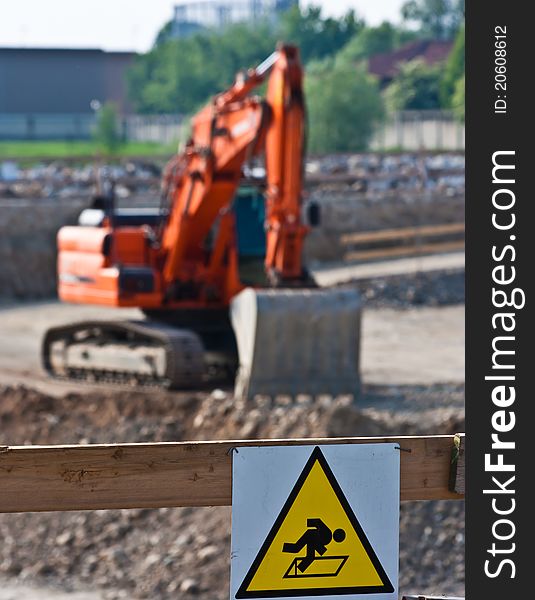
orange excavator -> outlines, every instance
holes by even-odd
[[[162,207],[157,210],[115,209],[111,197],[81,214],[79,225],[64,227],[58,233],[58,287],[61,301],[142,309],[144,317],[137,320],[91,321],[68,324],[50,329],[44,337],[42,353],[44,368],[55,377],[155,385],[179,388],[195,387],[213,373],[240,371],[242,396],[271,389],[280,366],[297,361],[301,375],[294,369],[287,378],[343,380],[342,389],[358,387],[358,300],[350,290],[328,291],[314,290],[302,259],[303,242],[309,228],[303,221],[302,195],[305,134],[305,108],[302,70],[297,47],[282,45],[258,67],[239,74],[231,88],[219,94],[192,119],[192,135],[185,148],[166,165],[162,180]],[[267,291],[247,289],[240,279],[234,200],[243,177],[244,164],[263,155],[265,163],[265,278]],[[282,338],[301,317],[310,332],[319,309],[322,315],[319,326],[330,337],[344,337],[349,355],[335,360],[345,364],[332,368],[332,357],[321,367],[322,355],[304,346],[324,343],[301,331],[285,342],[288,348],[274,348],[272,357],[259,358],[266,347],[266,335]],[[252,94],[254,89],[267,80],[265,99]],[[264,360],[264,376],[255,376],[257,361]],[[261,379],[272,382],[268,387],[255,384]],[[348,339],[347,327],[352,330],[355,339]],[[290,389],[284,383],[274,391]],[[311,210],[312,221],[316,221],[317,211]]]

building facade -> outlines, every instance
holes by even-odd
[[[96,49],[43,49],[21,48],[0,48],[0,115],[38,114],[43,115],[66,114],[87,115],[92,114],[91,102],[96,100],[102,104],[108,100],[116,103],[121,113],[128,114],[132,111],[127,96],[125,72],[132,62],[136,54],[129,52],[106,52]]]
[[[292,7],[298,5],[298,0],[188,0],[176,5],[174,11],[172,33],[173,37],[184,37],[205,28],[215,28],[219,29],[234,23],[255,23],[265,20],[271,20],[276,19],[278,15]]]

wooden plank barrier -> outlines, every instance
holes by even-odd
[[[460,233],[465,233],[465,223],[451,223],[440,225],[430,225],[418,227],[412,227],[355,233],[346,234],[342,235],[340,240],[343,245],[380,241],[385,241],[395,239],[409,239],[421,236],[442,235]]]
[[[464,239],[451,241],[427,240],[429,238],[464,234],[465,227],[464,223],[450,223],[441,225],[430,225],[354,233],[345,234],[340,237],[340,244],[348,249],[344,257],[347,261],[364,261],[385,258],[390,258],[423,254],[440,253],[464,249]],[[351,249],[352,247],[364,244],[387,244],[398,239],[401,245],[360,250]]]
[[[22,512],[174,507],[185,506],[219,506],[231,504],[231,454],[246,446],[279,446],[394,442],[400,445],[401,500],[463,499],[465,486],[451,488],[451,481],[460,481],[458,471],[464,467],[464,445],[461,459],[457,450],[465,435],[457,435],[268,440],[90,445],[42,446],[0,446],[0,512]]]

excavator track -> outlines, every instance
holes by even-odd
[[[204,348],[201,340],[197,334],[187,329],[180,329],[149,321],[85,321],[49,329],[45,335],[42,346],[42,362],[45,369],[50,375],[58,379],[84,381],[92,383],[108,383],[141,387],[179,388],[184,389],[198,387],[203,381],[205,374]]]

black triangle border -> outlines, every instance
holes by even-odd
[[[246,575],[235,596],[237,600],[256,598],[269,598],[311,596],[387,593],[393,592],[394,588],[387,575],[336,479],[320,448],[316,446],[313,451],[295,484],[268,535]],[[284,590],[246,591],[249,586],[274,539],[316,461],[318,461],[323,469],[326,476],[369,557],[383,584],[382,586],[368,586],[337,588],[314,588],[303,590]]]

